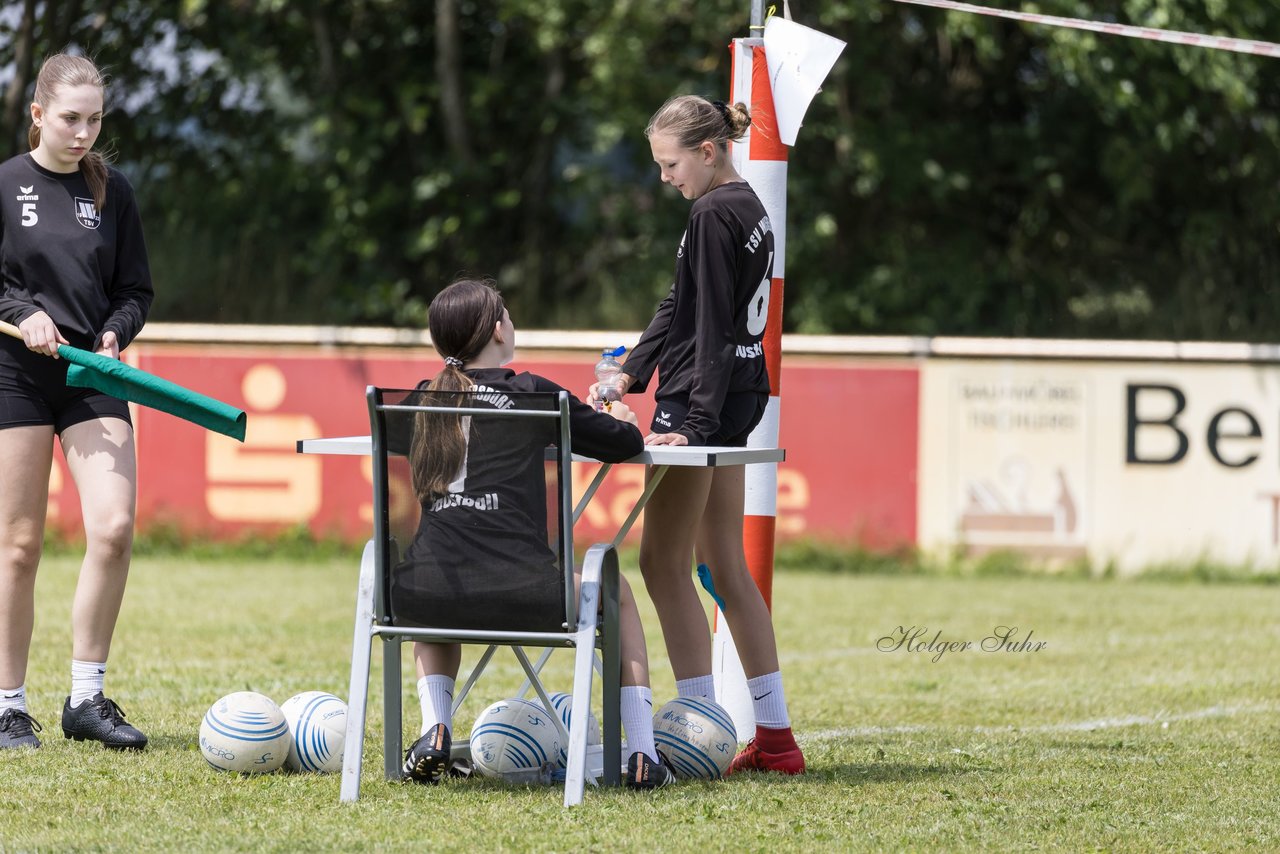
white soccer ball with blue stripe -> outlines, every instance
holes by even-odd
[[[547,696],[563,724],[567,733],[571,732],[572,695],[565,692],[556,692]],[[595,715],[588,710],[587,739],[587,746],[598,745],[602,743],[600,726]],[[567,768],[567,744],[562,744],[558,756],[557,765],[561,768]]]
[[[473,767],[483,776],[500,778],[515,782],[531,782],[539,780],[546,770],[556,765],[561,748],[559,734],[547,710],[537,703],[521,699],[508,699],[494,703],[482,711],[473,723],[469,743]]]
[[[737,748],[736,732],[730,714],[714,701],[698,698],[678,698],[669,702],[656,712],[653,720],[656,748],[664,754],[676,775],[681,778],[714,780],[723,776],[735,755]]]
[[[203,718],[200,728],[200,749],[205,760],[215,769],[238,773],[269,773],[278,769],[285,763],[291,744],[291,738],[284,714],[271,699],[259,693],[246,691],[228,694],[214,703]]]
[[[281,705],[292,738],[292,742],[285,764],[292,771],[330,773],[341,771],[346,733],[347,705],[337,697],[323,691],[307,691],[291,697]]]

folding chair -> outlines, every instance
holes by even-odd
[[[579,596],[575,595],[570,431],[567,393],[502,393],[504,409],[496,407],[493,393],[384,389],[371,386],[366,391],[371,424],[374,534],[363,553],[357,596],[341,796],[343,802],[358,800],[373,638],[383,640],[384,770],[386,780],[401,779],[402,747],[401,644],[416,641],[454,642],[488,647],[454,698],[455,713],[499,647],[509,647],[567,746],[564,806],[580,804],[587,778],[587,736],[594,667],[601,667],[603,717],[601,721],[604,784],[621,783],[619,592],[618,557],[612,544],[594,544],[585,555]],[[530,625],[512,625],[509,612],[501,629],[486,624],[484,595],[465,592],[445,604],[452,615],[433,624],[404,613],[399,601],[408,597],[395,592],[392,575],[400,559],[392,528],[392,502],[393,467],[407,471],[407,455],[419,413],[458,414],[470,436],[483,436],[486,425],[499,434],[512,435],[511,430],[541,431],[555,443],[544,449],[548,482],[555,481],[555,490],[547,489],[548,533],[563,594],[550,607],[554,610],[519,618]],[[575,651],[570,727],[566,734],[539,678],[542,661],[532,666],[523,647],[572,647]],[[511,456],[508,443],[474,439],[468,444],[468,466],[484,454]],[[396,511],[402,518],[408,504],[412,521],[418,519],[420,507],[411,489],[397,488]],[[467,739],[454,739],[453,758],[470,757]],[[462,622],[455,616],[464,611],[475,615]]]

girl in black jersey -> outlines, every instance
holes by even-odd
[[[398,617],[442,627],[464,627],[470,617],[462,591],[484,590],[488,629],[527,627],[540,609],[553,614],[562,594],[537,582],[557,559],[547,544],[543,454],[556,435],[528,427],[512,430],[512,421],[422,413],[429,430],[415,430],[409,449],[414,488],[423,509],[418,532],[393,576],[391,598]],[[460,279],[434,298],[428,313],[432,344],[445,360],[444,370],[418,388],[443,392],[476,389],[491,393],[494,401],[523,392],[560,392],[562,387],[542,377],[503,368],[514,357],[515,329],[499,294],[489,281]],[[673,771],[659,761],[653,737],[653,709],[644,636],[634,598],[622,578],[620,612],[622,672],[621,715],[630,750],[627,786],[649,790],[674,781]],[[433,784],[446,772],[451,744],[451,703],[462,651],[459,644],[414,643],[423,733],[407,752],[403,772],[408,779]],[[574,452],[615,463],[640,454],[644,444],[633,413],[623,404],[601,413],[571,396],[569,423]],[[472,455],[470,449],[484,447],[490,452]],[[546,629],[559,629],[559,617]]]
[[[679,96],[668,101],[652,118],[646,131],[663,182],[671,184],[694,204],[678,249],[673,287],[624,365],[619,390],[643,391],[656,369],[659,374],[654,418],[647,444],[743,446],[763,415],[770,389],[762,348],[773,268],[774,236],[764,206],[731,164],[727,142],[742,139],[751,123],[746,105],[711,102],[696,96]],[[667,472],[646,507],[640,554],[641,571],[658,613],[680,696],[713,697],[711,640],[706,615],[690,574],[695,548],[699,561],[708,565],[753,695],[757,735],[732,763],[728,773],[763,769],[798,775],[805,764],[790,727],[769,611],[748,570],[743,548],[744,470],[739,466],[719,468],[674,467]],[[598,395],[593,385],[588,403]]]
[[[72,608],[72,686],[61,712],[65,737],[100,741],[110,748],[143,749],[147,737],[126,722],[120,706],[103,695],[103,678],[130,564],[136,495],[135,441],[126,403],[96,392],[65,387],[66,363],[55,356],[63,342],[116,359],[142,327],[153,295],[145,246],[131,188],[125,178],[91,150],[99,134],[104,104],[104,79],[92,62],[81,56],[55,55],[44,61],[36,82],[29,139],[32,151],[0,164],[0,319],[20,328],[22,341],[0,336],[0,748],[39,747],[39,725],[27,710],[25,684],[34,617],[34,589],[45,524],[54,434],[58,434],[67,464],[80,496],[87,544]]]

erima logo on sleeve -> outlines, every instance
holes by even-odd
[[[98,229],[100,222],[100,216],[93,199],[88,199],[77,197],[74,199],[76,219],[83,227],[91,229]]]

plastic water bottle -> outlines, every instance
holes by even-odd
[[[607,408],[613,402],[621,399],[621,393],[618,387],[618,380],[622,370],[622,365],[616,359],[627,351],[623,345],[615,348],[602,351],[602,359],[595,365],[595,374],[598,385],[597,396],[595,407],[598,412]]]

